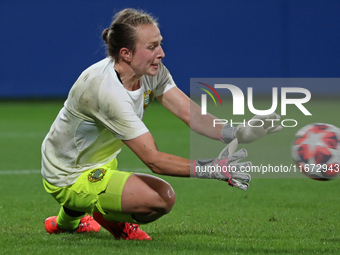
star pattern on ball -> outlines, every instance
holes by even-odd
[[[323,140],[326,134],[324,133],[326,132],[317,133],[311,132],[306,135],[306,139],[302,142],[301,143],[301,144],[305,144],[309,146],[310,151],[314,152],[316,147],[319,146],[327,147],[327,145]]]

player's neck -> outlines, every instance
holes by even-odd
[[[139,81],[142,75],[137,75],[133,70],[130,65],[127,64],[123,62],[122,63],[118,63],[116,62],[114,66],[115,70],[119,73],[120,77],[121,80],[126,90],[132,91],[136,90],[140,88],[140,83]]]

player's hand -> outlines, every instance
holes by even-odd
[[[247,151],[243,149],[236,151],[238,144],[237,139],[234,139],[230,144],[223,149],[217,158],[213,159],[201,159],[194,162],[194,172],[197,178],[212,178],[227,181],[231,185],[243,190],[247,190],[249,186],[249,182],[251,178],[250,174],[244,172],[245,170],[250,169],[252,165],[251,162],[238,162],[246,157],[247,157]]]
[[[267,115],[258,115],[254,116],[251,120],[246,123],[246,125],[242,124],[239,124],[236,129],[235,136],[238,139],[239,143],[250,143],[268,134],[270,134],[282,130],[282,126],[280,125],[274,125],[274,121],[279,121],[281,116],[277,114],[274,111],[274,113]]]

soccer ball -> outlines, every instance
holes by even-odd
[[[311,178],[317,180],[329,180],[335,177],[340,171],[340,129],[334,125],[322,123],[313,123],[301,128],[295,135],[291,149],[293,159],[294,159],[297,165],[297,169]]]

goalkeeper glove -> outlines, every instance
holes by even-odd
[[[245,173],[241,172],[252,167],[251,162],[242,162],[237,162],[247,157],[247,152],[244,148],[236,152],[237,147],[238,143],[237,139],[234,139],[229,145],[224,148],[217,158],[213,159],[201,159],[194,162],[194,173],[196,177],[201,178],[206,178],[217,179],[227,181],[229,185],[234,186],[242,190],[247,190],[249,186],[249,182],[251,178],[250,174]]]
[[[274,121],[279,121],[281,116],[275,113],[267,115],[258,115],[254,116],[251,120],[244,124],[239,124],[236,128],[230,125],[225,125],[222,129],[220,140],[225,143],[227,143],[236,138],[238,139],[239,143],[250,143],[266,135],[282,130],[282,125],[274,125]]]

